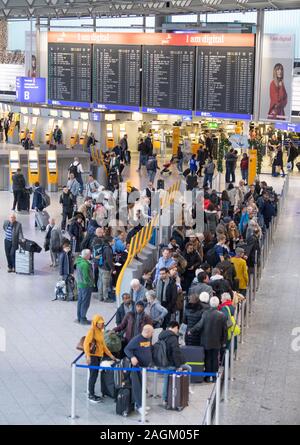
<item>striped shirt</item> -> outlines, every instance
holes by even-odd
[[[5,238],[10,241],[12,241],[12,236],[13,228],[11,224],[8,224],[8,225],[5,231]]]

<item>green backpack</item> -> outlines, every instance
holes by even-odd
[[[122,347],[122,345],[120,337],[114,332],[110,332],[110,334],[107,330],[104,334],[104,339],[107,347],[110,351],[112,354],[117,353],[121,351]]]

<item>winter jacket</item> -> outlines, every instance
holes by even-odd
[[[80,252],[80,247],[84,237],[84,231],[83,227],[81,223],[78,223],[76,219],[73,219],[69,226],[69,229],[68,229],[70,236],[75,238],[76,240],[76,245],[75,250],[76,252]]]
[[[92,326],[88,332],[85,338],[84,345],[84,352],[87,357],[91,356],[102,357],[105,355],[109,357],[113,358],[113,355],[107,347],[104,338],[104,330],[105,329],[101,330],[97,327],[97,323],[104,323],[104,318],[98,315],[94,315],[92,322]],[[96,342],[96,350],[95,354],[90,354],[90,345],[93,340],[97,341]]]
[[[159,303],[160,302],[155,300],[153,304],[148,303],[145,308],[145,312],[153,321],[153,326],[156,328],[161,326],[163,321],[165,317],[168,313],[168,310]]]
[[[187,324],[187,332],[200,321],[203,314],[203,310],[200,304],[200,302],[196,303],[198,304],[194,304],[188,303],[186,306],[183,318],[183,323]],[[196,332],[191,335],[186,335],[185,338],[185,344],[189,346],[200,346],[200,336],[199,332]]]
[[[80,256],[75,260],[76,272],[75,276],[78,289],[82,289],[93,288],[94,286],[94,280],[92,267],[91,263],[87,260]]]
[[[15,173],[12,177],[12,185],[13,191],[20,191],[25,189],[26,183],[24,175],[21,173]]]
[[[50,251],[55,252],[53,253],[58,253],[61,251],[62,243],[62,237],[61,232],[58,226],[54,226],[51,230],[49,247]],[[49,229],[50,226],[48,226],[46,230]]]
[[[108,244],[104,243],[103,248],[103,255],[102,253],[103,259],[103,264],[100,268],[106,271],[113,271],[115,267],[114,268],[113,251],[112,247]]]
[[[131,303],[130,307],[129,305],[129,311],[125,311],[125,306],[123,302],[119,307],[116,313],[116,324],[117,326],[120,325],[125,316],[128,312],[134,312],[135,308],[134,303]]]
[[[138,313],[134,312],[128,312],[125,316],[121,323],[116,327],[113,329],[115,332],[119,332],[124,331],[124,337],[128,343],[134,336],[134,329],[135,319]],[[153,325],[153,321],[152,320],[144,311],[141,315],[139,326],[139,332],[141,333],[143,329],[144,326],[148,324]]]
[[[34,190],[34,191],[32,203],[32,209],[35,210],[36,208],[40,211],[43,211],[44,207],[43,198],[44,189],[40,186]]]
[[[221,312],[214,308],[210,308],[210,309],[204,312],[202,317],[200,321],[191,329],[191,333],[200,332],[201,338],[201,344],[205,350],[217,349],[221,349],[224,344],[226,344],[227,338],[227,331],[226,316]]]
[[[60,201],[59,201],[63,208],[63,212],[68,213],[72,213],[73,211],[74,203],[74,199],[71,193],[69,192],[67,193],[62,193],[60,197]]]
[[[249,281],[247,264],[245,260],[242,258],[237,257],[233,257],[232,259],[231,257],[231,262],[234,266],[236,273],[236,277],[239,281],[239,289],[243,289],[243,290],[247,289],[248,281]]]
[[[71,251],[68,252],[62,251],[59,257],[59,272],[60,276],[65,277],[71,274],[73,274],[74,270],[74,263],[72,253]]]
[[[168,329],[168,330],[164,331],[159,334],[159,340],[163,340],[166,344],[166,348],[167,356],[169,362],[169,366],[173,367],[178,368],[185,363],[185,360],[179,345],[178,336],[174,333]]]
[[[176,311],[176,307],[178,292],[177,286],[175,280],[171,279],[169,279],[169,283],[165,286],[167,286],[166,291],[166,300],[164,303],[161,299],[164,297],[162,295],[158,295],[158,288],[160,287],[161,279],[159,279],[156,286],[156,293],[158,301],[169,311],[167,312],[173,313]]]

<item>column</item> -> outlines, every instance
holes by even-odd
[[[255,69],[254,99],[253,110],[253,115],[254,121],[258,121],[259,119],[260,100],[261,92],[261,77],[262,65],[263,47],[264,25],[264,20],[265,14],[264,10],[257,10],[257,23],[256,46]]]

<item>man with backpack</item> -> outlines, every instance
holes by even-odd
[[[142,332],[134,337],[132,339],[125,348],[124,351],[126,355],[131,361],[132,367],[138,367],[145,368],[149,367],[152,362],[152,350],[151,339],[153,335],[153,327],[147,323],[143,328]],[[142,372],[131,372],[130,376],[132,384],[132,398],[135,404],[136,410],[142,415]]]
[[[83,182],[82,178],[83,168],[81,163],[80,162],[78,157],[75,157],[69,168],[69,172],[70,174],[73,173],[74,175],[74,176],[80,185],[80,189],[79,193],[82,194],[83,192]]]
[[[156,365],[157,366],[166,368],[168,370],[176,370],[181,371],[185,370],[191,372],[192,369],[190,365],[185,365],[185,360],[179,345],[179,324],[176,320],[169,323],[169,324],[167,329],[159,334],[158,341],[153,347],[153,360]],[[168,382],[171,375],[165,374],[164,378],[163,387],[162,400],[163,398],[163,405],[167,410],[168,406]],[[165,345],[161,344],[164,343]]]
[[[157,163],[156,154],[152,154],[154,155],[150,155],[146,164],[146,167],[149,180],[152,183],[154,183],[154,181],[157,171],[159,168]]]
[[[100,301],[109,302],[114,302],[110,297],[111,291],[111,280],[112,274],[115,274],[116,272],[113,259],[113,251],[112,247],[114,243],[114,239],[109,236],[104,239],[103,246],[99,248],[98,254],[96,258],[98,258],[98,269],[99,273],[98,282],[98,297]]]

